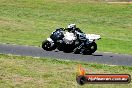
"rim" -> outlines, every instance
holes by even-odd
[[[91,50],[94,50],[96,48],[93,46],[91,46]]]
[[[44,47],[49,49],[51,46],[50,42],[47,42]]]

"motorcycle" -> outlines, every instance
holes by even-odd
[[[81,33],[77,31],[75,31],[75,33],[66,32],[65,29],[61,28],[57,29],[53,32],[52,33],[49,38],[48,38],[44,41],[42,43],[42,48],[47,51],[51,51],[57,49],[60,51],[62,51],[66,53],[70,53],[72,52],[76,54],[90,54],[94,53],[97,49],[97,43],[96,45],[95,40],[97,40],[101,39],[100,35],[91,34],[87,34]]]

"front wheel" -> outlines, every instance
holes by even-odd
[[[87,46],[83,52],[84,55],[89,54],[90,54],[94,53],[97,49],[97,44],[94,42],[91,43]]]
[[[42,42],[42,48],[47,51],[51,51],[56,49],[56,48],[55,44],[50,44],[52,43],[47,40],[46,40]]]
[[[91,53],[94,53],[97,49],[97,44],[94,42],[93,41],[90,45],[90,49]]]

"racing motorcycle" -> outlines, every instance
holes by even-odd
[[[51,51],[57,49],[60,51],[62,51],[68,53],[72,52],[76,54],[90,54],[94,53],[97,49],[97,43],[96,45],[95,41],[101,39],[100,35],[92,34],[87,34],[81,33],[77,31],[74,32],[76,33],[66,32],[65,29],[61,28],[60,28],[58,29],[57,29],[53,32],[52,33],[49,38],[48,38],[44,41],[42,43],[42,48],[47,51]]]

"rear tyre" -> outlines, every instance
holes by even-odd
[[[42,48],[47,51],[51,51],[56,49],[56,45],[54,43],[52,46],[51,42],[50,42],[47,40],[46,40],[42,42]]]

